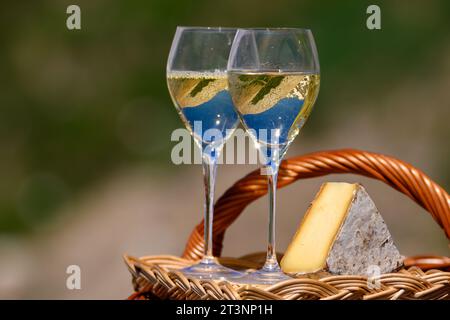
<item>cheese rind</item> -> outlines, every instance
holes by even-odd
[[[382,274],[400,268],[403,259],[394,244],[391,236],[383,219],[364,188],[360,184],[337,183],[325,183],[322,187],[308,210],[299,227],[281,262],[282,270],[287,273],[310,273],[325,270],[335,274],[352,274],[367,275],[373,271],[373,266],[377,266]]]

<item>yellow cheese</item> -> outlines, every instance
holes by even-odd
[[[394,244],[391,236],[381,216],[364,188],[358,184],[332,182],[323,184],[304,217],[285,254],[281,261],[281,268],[286,273],[294,273],[299,274],[316,272],[322,270],[327,270],[332,273],[341,274],[365,274],[371,266],[376,265],[380,267],[381,272],[389,272],[402,265],[402,258]]]
[[[306,214],[298,230],[286,251],[281,263],[282,270],[287,273],[301,272],[305,273],[318,271],[324,268],[326,264],[326,259],[335,238],[346,216],[348,208],[352,200],[357,185],[345,183],[326,183],[321,188],[316,198],[313,202]]]

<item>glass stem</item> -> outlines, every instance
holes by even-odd
[[[271,161],[266,167],[266,172],[268,175],[268,184],[269,206],[268,243],[266,259],[263,269],[265,271],[278,271],[280,268],[277,260],[275,242],[275,230],[276,208],[276,201],[277,181],[278,175],[279,163],[275,161]]]
[[[217,159],[216,154],[212,155],[204,153],[202,158],[204,181],[205,194],[204,215],[204,255],[202,259],[202,263],[214,263],[215,259],[213,255],[213,242],[212,238],[213,228],[214,202],[214,193],[216,173],[217,163]]]

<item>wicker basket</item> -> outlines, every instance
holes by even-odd
[[[419,256],[405,259],[405,268],[395,273],[384,274],[375,279],[357,275],[333,275],[325,273],[301,277],[285,281],[269,286],[256,286],[187,278],[179,272],[175,271],[193,263],[201,257],[203,250],[203,221],[194,228],[182,257],[166,256],[151,256],[136,258],[129,256],[123,257],[132,275],[135,293],[128,298],[133,299],[284,299],[292,300],[315,299],[450,299],[450,258],[434,256]],[[338,173],[352,173],[362,175],[382,181],[406,195],[428,211],[450,239],[450,197],[444,190],[421,171],[402,161],[385,155],[356,150],[336,150],[309,154],[283,161],[280,167],[278,183],[279,188],[289,185],[297,180]],[[215,204],[214,235],[214,254],[220,256],[225,231],[235,220],[248,204],[267,193],[266,177],[260,175],[256,170],[235,183]],[[222,264],[237,269],[257,269],[262,265],[265,256],[263,252],[246,256],[239,259],[219,258]]]

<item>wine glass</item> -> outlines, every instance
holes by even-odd
[[[224,144],[237,127],[239,120],[232,103],[228,88],[226,68],[230,50],[237,29],[228,28],[194,27],[178,27],[173,40],[167,65],[167,78],[168,88],[172,99],[183,122],[192,135],[197,146],[201,148],[205,193],[204,224],[204,250],[202,260],[198,263],[181,270],[185,275],[201,279],[230,279],[241,276],[243,273],[221,266],[213,255],[212,246],[214,191],[217,162]]]
[[[259,150],[264,166],[262,173],[267,174],[268,180],[269,207],[268,242],[266,260],[263,268],[241,278],[238,282],[262,284],[270,284],[290,278],[281,271],[277,260],[275,245],[275,205],[276,199],[277,177],[280,162],[289,147],[309,116],[318,94],[320,81],[318,56],[311,30],[291,28],[262,29],[238,29],[231,50],[227,68],[230,93],[235,107],[246,130]]]

